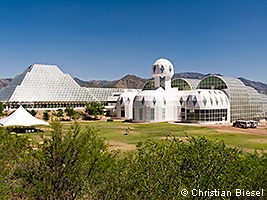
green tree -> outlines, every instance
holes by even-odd
[[[264,189],[265,193],[267,189],[267,181],[266,183],[267,177],[267,153],[263,151],[256,151],[253,153],[245,154],[244,157],[242,165],[244,166],[242,182],[242,188],[246,188],[248,190],[259,190]]]
[[[103,116],[104,114],[104,107],[100,102],[92,101],[94,102],[89,102],[91,103],[87,104],[85,110],[88,115],[93,115],[96,119],[97,117],[98,116]]]
[[[96,132],[93,128],[88,127],[84,130],[81,129],[78,123],[74,123],[66,134],[62,132],[62,125],[58,122],[53,122],[52,125],[53,130],[51,139],[43,138],[44,143],[38,146],[38,150],[32,150],[28,152],[28,158],[24,159],[19,170],[17,170],[17,178],[22,180],[22,186],[26,195],[31,199],[76,199],[77,197],[85,199],[91,199],[90,196],[93,196],[92,192],[96,182],[101,179],[101,177],[108,165],[111,155],[107,150],[106,144],[103,139],[97,137]]]
[[[60,120],[62,119],[64,115],[64,111],[61,109],[57,109],[55,113],[54,111],[52,115],[55,116]]]
[[[232,148],[226,147],[224,143],[220,141],[211,141],[204,138],[201,137],[197,138],[189,138],[186,143],[174,138],[169,139],[164,142],[158,142],[152,141],[140,142],[137,146],[137,152],[121,160],[121,164],[125,167],[118,167],[118,171],[114,170],[113,173],[118,177],[113,179],[112,186],[109,190],[114,192],[110,196],[105,198],[130,199],[194,199],[192,195],[185,197],[181,196],[181,190],[186,188],[189,192],[193,189],[199,189],[203,191],[211,189],[229,190],[231,191],[242,186],[242,180],[244,180],[244,173],[249,172],[250,168],[246,169],[243,161],[244,155],[239,151]],[[208,199],[206,197],[196,197],[195,199]]]
[[[47,121],[48,119],[49,121],[50,116],[49,112],[51,111],[47,110],[43,113],[43,119]]]
[[[69,106],[67,106],[64,111],[65,111],[66,115],[70,117],[70,119],[78,119],[79,118],[79,114],[75,111],[73,107]]]
[[[0,104],[0,116],[2,116],[3,115],[4,107],[3,103],[1,101]]]
[[[104,139],[98,137],[98,133],[94,128],[88,127],[82,130],[78,123],[73,123],[69,130],[63,132],[62,125],[57,121],[52,123],[53,130],[50,138],[42,136],[43,144],[37,145],[37,150],[33,148],[27,136],[23,135],[10,134],[4,129],[0,129],[0,199],[7,199],[112,199],[214,199],[213,197],[201,196],[193,197],[190,192],[194,189],[204,191],[216,189],[223,191],[231,191],[234,196],[234,189],[255,190],[264,190],[264,196],[267,189],[267,153],[263,152],[245,153],[233,148],[227,147],[223,141],[217,140],[211,141],[204,137],[197,137],[187,138],[187,141],[181,141],[174,137],[167,137],[165,141],[142,141],[138,143],[136,150],[122,153],[108,151]],[[181,189],[187,189],[190,194],[186,197],[181,196]],[[242,196],[242,199],[254,199],[251,197]],[[266,196],[254,198],[265,200]],[[233,196],[225,199],[240,199]]]
[[[16,193],[15,187],[19,184],[19,180],[13,178],[13,175],[15,170],[18,166],[19,161],[23,158],[27,157],[27,153],[30,147],[30,141],[29,141],[27,136],[26,135],[22,135],[10,134],[6,129],[2,128],[0,128],[0,198],[3,199],[11,199],[11,198],[15,192]]]
[[[59,117],[63,117],[64,112],[63,111],[62,109],[57,109],[57,111],[56,116]]]

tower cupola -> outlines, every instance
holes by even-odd
[[[165,83],[165,90],[169,90],[171,87],[171,79],[174,74],[174,68],[172,63],[168,60],[164,58],[159,58],[161,59],[156,60],[152,67],[152,75],[154,79],[155,87],[160,87],[161,78],[162,79],[163,79]]]

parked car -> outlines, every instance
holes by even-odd
[[[258,121],[254,121],[252,120],[250,121],[249,121],[251,125],[250,127],[252,128],[256,128],[258,125]]]
[[[250,121],[240,120],[238,120],[234,122],[233,125],[234,127],[245,128],[250,128],[251,126],[251,125]]]

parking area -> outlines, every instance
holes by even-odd
[[[221,125],[208,125],[206,126],[214,128],[216,131],[220,132],[224,132],[239,133],[245,134],[260,135],[267,135],[267,132],[266,125],[260,125],[256,128],[246,128],[248,129],[243,128],[233,127],[232,124],[227,125],[223,125],[219,124]]]

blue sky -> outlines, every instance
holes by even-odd
[[[12,77],[23,72],[27,66],[35,63],[54,64],[58,65],[63,72],[84,80],[113,80],[118,79],[128,74],[132,74],[145,78],[151,78],[151,67],[155,60],[162,57],[169,59],[174,65],[176,73],[184,72],[217,73],[229,76],[242,77],[252,80],[267,83],[267,1],[263,0],[149,0],[108,0],[104,1],[98,0],[93,1],[87,0],[64,1],[58,0],[0,0],[0,78]]]

